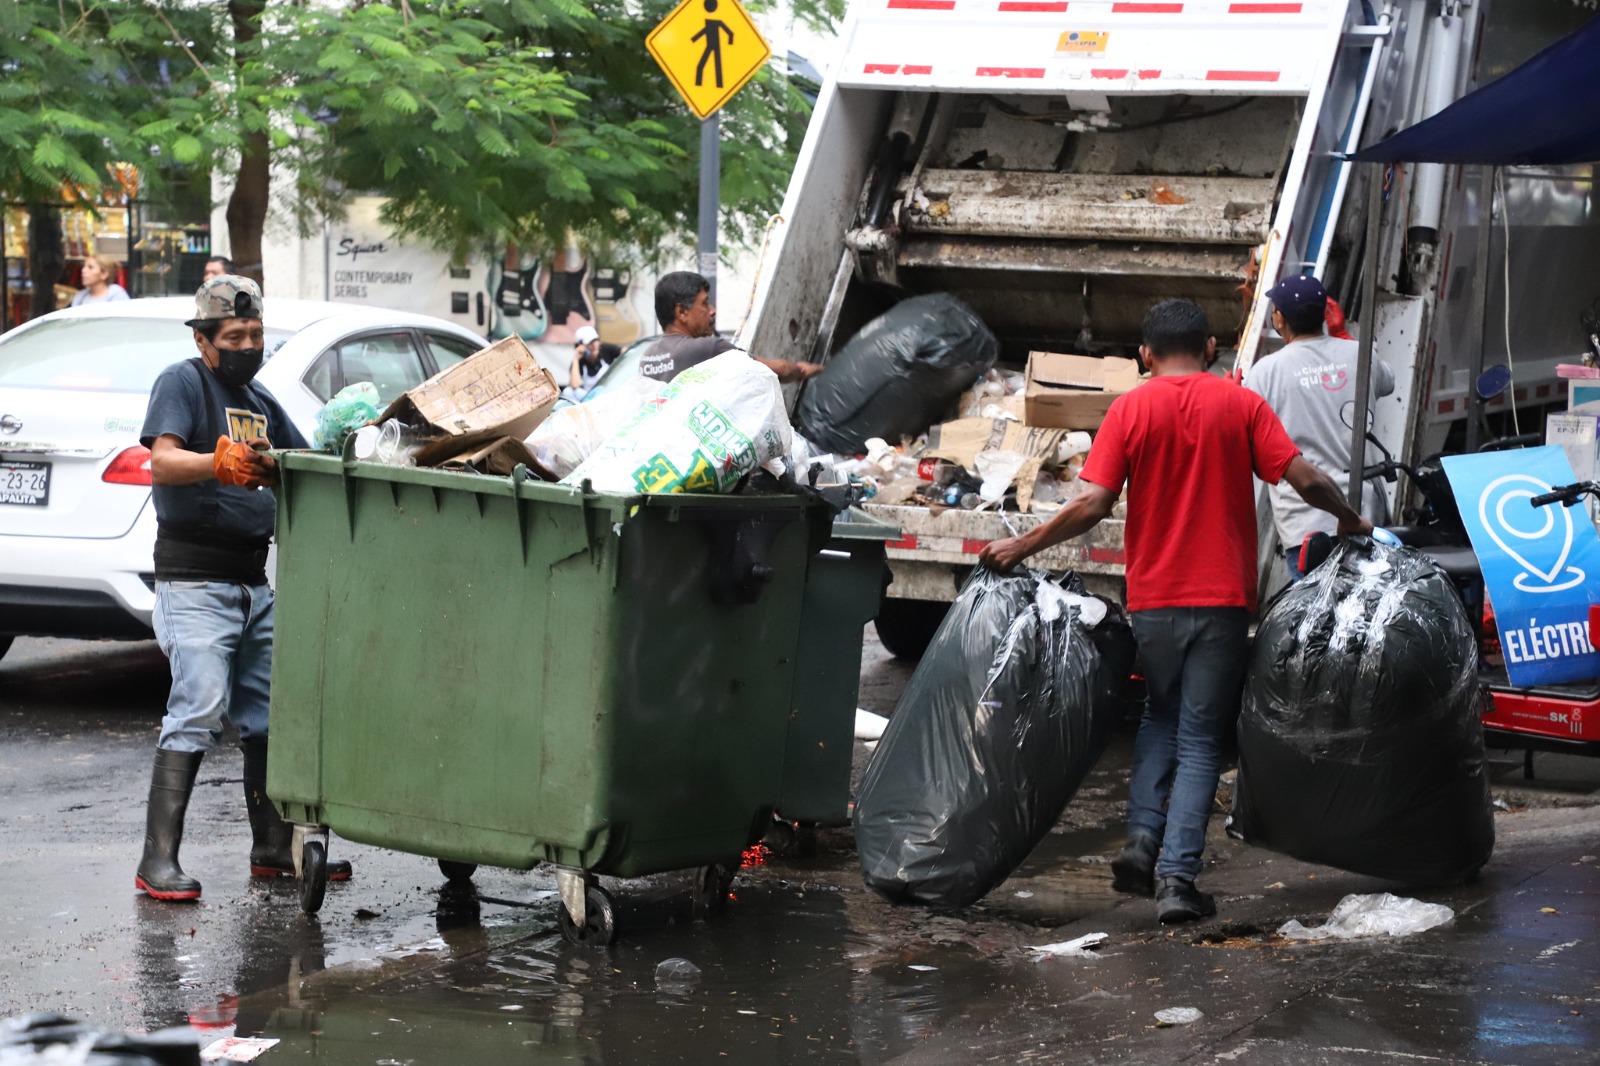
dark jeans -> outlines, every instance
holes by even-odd
[[[1289,582],[1294,583],[1300,581],[1304,576],[1299,567],[1301,546],[1285,549],[1285,558]]]
[[[1162,843],[1156,875],[1195,878],[1201,869],[1207,827],[1228,735],[1236,726],[1245,667],[1249,614],[1244,608],[1164,608],[1130,614],[1148,689],[1149,707],[1139,727],[1134,752],[1128,806],[1129,836],[1147,835]]]

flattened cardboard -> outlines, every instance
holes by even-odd
[[[930,431],[926,455],[950,460],[972,470],[978,453],[992,450],[1017,452],[1044,460],[1052,460],[1065,433],[1061,429],[1032,427],[1009,419],[965,418],[941,424]]]
[[[503,436],[523,439],[546,417],[559,398],[559,390],[551,374],[540,365],[520,337],[513,335],[488,347],[412,389],[394,401],[378,419],[379,423],[392,417],[421,430],[426,441],[414,457],[418,466],[435,466],[447,459]]]
[[[1026,421],[1028,425],[1076,430],[1097,430],[1114,400],[1142,383],[1137,361],[1112,357],[1102,358],[1043,352],[1031,352],[1026,373]]]
[[[535,476],[544,480],[555,481],[560,480],[544,469],[523,440],[509,436],[500,438],[484,446],[453,456],[442,463],[443,467],[451,469],[469,469],[486,474],[501,476],[509,476],[518,465],[523,465]]]

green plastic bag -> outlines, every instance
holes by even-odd
[[[320,409],[313,442],[318,449],[335,453],[341,452],[348,436],[356,430],[374,421],[379,414],[381,400],[373,382],[357,382],[344,387]]]

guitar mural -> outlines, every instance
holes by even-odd
[[[603,341],[625,347],[643,334],[639,312],[629,295],[631,284],[631,272],[612,268],[598,268],[593,271],[592,288],[595,300],[596,328]]]
[[[582,326],[596,324],[593,295],[590,287],[589,264],[585,255],[574,243],[570,245],[554,258],[542,280],[543,304],[548,313],[549,327],[542,339],[545,343],[570,345],[575,339],[575,331]]]
[[[515,335],[529,341],[544,338],[549,328],[551,320],[541,296],[542,270],[537,257],[524,258],[515,243],[508,243],[502,261],[492,266],[489,272],[487,288],[492,308],[489,336],[492,341]]]

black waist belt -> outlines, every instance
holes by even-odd
[[[159,528],[154,552],[155,578],[159,581],[217,581],[255,586],[266,583],[266,565],[269,540],[265,538],[223,539],[175,532]]]

